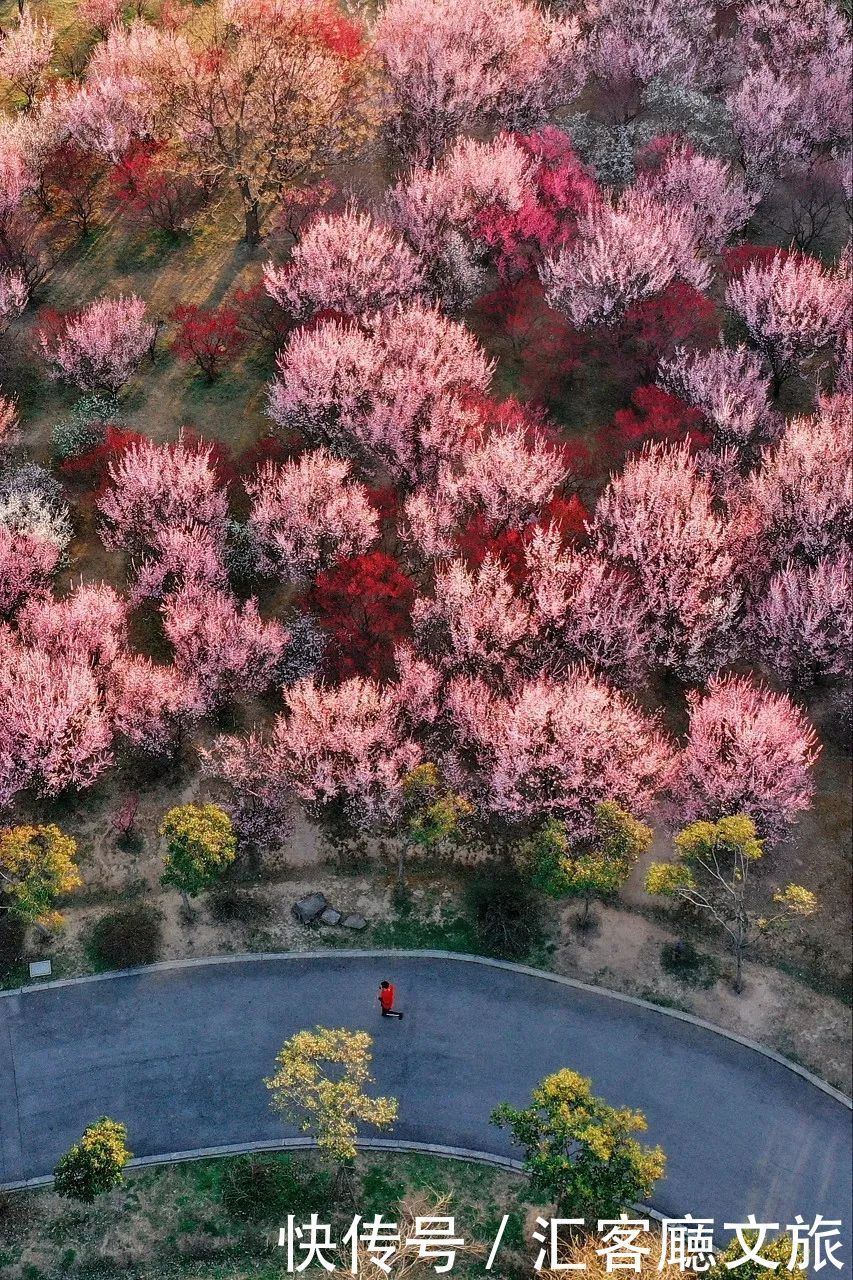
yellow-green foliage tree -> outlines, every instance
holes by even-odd
[[[338,1165],[337,1191],[347,1185],[347,1171],[357,1153],[356,1143],[360,1125],[365,1124],[381,1130],[389,1129],[398,1117],[398,1104],[395,1098],[369,1095],[367,1088],[374,1082],[370,1071],[372,1039],[368,1033],[318,1027],[297,1033],[284,1043],[276,1059],[276,1072],[264,1082],[272,1094],[271,1107],[299,1127],[302,1132],[314,1138],[323,1157]]]
[[[79,1142],[74,1144],[61,1158],[54,1171],[55,1189],[59,1195],[90,1204],[100,1195],[122,1183],[124,1167],[132,1157],[132,1153],[127,1147],[127,1130],[124,1125],[107,1117],[102,1117],[86,1128]]]
[[[170,809],[161,823],[160,832],[167,845],[162,883],[177,888],[181,894],[187,914],[191,912],[189,898],[194,897],[214,883],[236,858],[236,839],[231,819],[223,809],[213,804],[198,805],[188,804]]]
[[[744,954],[758,937],[812,915],[817,910],[817,899],[810,890],[791,883],[772,896],[778,909],[771,917],[764,914],[751,903],[750,870],[764,854],[763,840],[758,839],[753,821],[745,815],[733,815],[714,822],[700,821],[690,824],[675,837],[675,859],[671,862],[651,864],[646,877],[646,892],[686,902],[710,916],[724,931],[728,937],[736,961],[735,990],[742,991],[742,968]]]
[[[34,923],[46,929],[53,929],[62,924],[62,916],[53,908],[56,898],[76,888],[82,883],[75,863],[77,849],[76,842],[54,825],[35,826],[21,825],[0,832],[0,887],[3,907],[8,914],[27,924]]]
[[[626,1108],[616,1108],[592,1093],[592,1081],[567,1068],[548,1076],[533,1090],[531,1106],[520,1110],[504,1102],[492,1114],[492,1123],[510,1129],[513,1144],[525,1148],[524,1166],[530,1177],[532,1189],[555,1200],[559,1212],[578,1217],[616,1215],[636,1201],[645,1201],[665,1170],[666,1158],[660,1147],[645,1147],[633,1136],[648,1129],[644,1113]]]
[[[555,898],[578,897],[585,903],[581,923],[586,924],[592,899],[614,895],[627,878],[636,861],[651,843],[652,830],[614,802],[601,802],[595,808],[595,838],[582,844],[570,843],[563,823],[556,819],[549,819],[527,843],[522,858],[530,866],[532,883],[543,892]]]
[[[433,849],[442,842],[459,836],[461,825],[473,812],[473,808],[465,798],[445,788],[437,768],[432,762],[425,762],[404,776],[402,782],[404,797],[403,817],[398,857],[398,889],[405,888],[406,855],[409,848]]]

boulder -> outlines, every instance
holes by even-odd
[[[292,907],[292,914],[302,923],[308,925],[313,924],[323,913],[329,905],[324,895],[318,891],[304,897],[295,902]]]
[[[356,931],[361,931],[367,927],[367,920],[361,915],[354,913],[349,913],[340,922],[342,927]]]
[[[331,906],[327,906],[319,917],[320,923],[324,925],[335,926],[339,925],[342,920],[342,913]]]

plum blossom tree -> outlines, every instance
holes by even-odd
[[[721,345],[706,352],[677,348],[672,357],[661,362],[658,374],[660,383],[670,392],[702,412],[713,428],[715,445],[750,450],[776,433],[777,421],[770,404],[770,381],[765,364],[759,355],[742,345],[731,347]]]
[[[281,268],[268,261],[264,269],[264,284],[268,294],[296,319],[304,319],[327,309],[353,317],[411,300],[422,289],[423,269],[414,253],[393,230],[374,221],[370,215],[350,204],[341,214],[319,215],[304,230],[287,265]]]
[[[18,635],[23,642],[49,656],[76,655],[88,661],[94,671],[110,667],[128,645],[128,603],[105,583],[82,585],[66,598],[59,600],[43,595],[32,598],[20,610],[17,619]]]
[[[184,685],[186,706],[198,714],[204,714],[211,708],[240,694],[254,695],[262,692],[271,684],[288,641],[287,630],[275,620],[265,622],[260,616],[256,600],[252,597],[241,606],[229,592],[193,583],[166,597],[161,607],[164,633],[174,650],[174,666]]]
[[[656,723],[620,692],[595,678],[587,669],[577,667],[560,682],[543,677],[518,684],[504,697],[482,680],[461,675],[451,682],[445,698],[454,733],[454,744],[445,763],[444,777],[476,804],[482,816],[512,824],[533,824],[553,815],[564,820],[570,840],[593,837],[596,804],[608,798],[638,814],[645,814],[667,779],[674,753]]]
[[[758,203],[758,192],[749,189],[728,163],[720,157],[706,155],[697,151],[688,143],[667,139],[663,148],[650,144],[643,155],[655,161],[642,169],[636,183],[636,189],[646,191],[660,204],[683,209],[692,221],[697,241],[706,254],[718,254],[734,234],[745,225]]]
[[[67,787],[84,788],[92,784],[112,762],[112,731],[101,691],[88,660],[73,652],[48,654],[20,643],[7,628],[0,632],[0,808],[8,805],[25,789],[42,796],[56,796]]]
[[[757,602],[751,622],[755,657],[789,685],[805,687],[817,680],[840,677],[849,679],[853,671],[853,563],[848,549],[837,555],[820,559],[812,566],[790,561],[770,579],[765,593]]]
[[[0,80],[6,80],[17,93],[21,95],[25,108],[32,105],[44,84],[52,62],[56,40],[56,32],[46,19],[35,17],[30,7],[26,5],[21,12],[18,25],[0,37]]]
[[[613,477],[596,507],[591,533],[599,554],[630,573],[644,604],[650,659],[686,678],[701,678],[734,656],[738,648],[736,627],[743,594],[739,583],[731,529],[715,512],[711,484],[699,472],[687,446],[651,445],[627,462],[622,473]]]
[[[147,598],[158,598],[190,585],[224,588],[229,584],[223,530],[221,526],[205,526],[191,520],[174,526],[162,525],[152,530],[150,547],[151,553],[135,564],[135,579],[132,586],[131,601],[134,606]]]
[[[9,528],[0,519],[0,616],[11,614],[21,602],[31,594],[45,586],[58,565],[60,554],[58,548],[54,542]]]
[[[97,501],[103,522],[101,536],[106,547],[137,553],[157,548],[158,541],[168,529],[196,527],[208,530],[219,539],[223,538],[227,516],[227,497],[218,477],[211,445],[198,446],[182,434],[176,443],[162,444],[146,439],[133,443],[108,465],[109,486]]]
[[[28,290],[26,280],[20,271],[0,271],[0,334],[4,333],[13,319],[25,308],[28,298]]]
[[[510,128],[531,127],[543,122],[553,108],[572,99],[582,89],[585,72],[579,24],[574,17],[556,17],[535,4],[512,0],[475,0],[462,9],[443,0],[387,0],[377,22],[375,40],[391,85],[394,104],[392,127],[394,139],[406,155],[425,163],[436,159],[452,137],[485,120]]]
[[[382,465],[398,481],[408,485],[432,479],[441,461],[458,455],[474,421],[473,411],[466,407],[463,390],[486,391],[493,366],[468,330],[421,303],[407,308],[382,312],[366,320],[364,329],[330,320],[296,332],[278,358],[279,377],[270,390],[269,415],[284,430],[301,430],[312,443],[323,445],[338,455],[359,454],[374,465]]]
[[[78,0],[77,13],[79,20],[87,25],[96,33],[102,37],[106,37],[113,23],[121,20],[123,6],[121,0]]]
[[[726,304],[743,322],[752,341],[767,361],[772,371],[774,395],[778,392],[784,381],[795,373],[802,372],[805,364],[828,352],[839,338],[849,318],[849,284],[841,271],[829,271],[813,257],[777,254],[768,265],[751,264],[737,277],[730,280],[725,295]]]
[[[332,564],[339,557],[352,557],[364,553],[378,536],[379,523],[377,511],[370,503],[365,487],[351,478],[351,464],[333,457],[321,448],[279,468],[268,462],[245,485],[253,501],[248,523],[250,535],[257,550],[259,570],[293,582],[305,581]]]
[[[193,714],[180,675],[173,666],[157,666],[147,657],[134,654],[119,655],[111,666],[106,691],[110,721],[117,735],[134,748],[153,756],[170,756],[175,750],[185,723]]]
[[[147,318],[145,303],[135,295],[99,299],[77,312],[59,318],[55,324],[43,324],[37,333],[37,340],[51,377],[72,383],[84,391],[96,390],[119,391],[132,376],[145,356],[151,351],[156,335],[156,325]]]
[[[758,553],[774,567],[781,567],[790,557],[813,564],[822,557],[836,554],[853,535],[853,487],[851,483],[851,440],[848,404],[824,405],[814,418],[797,417],[789,421],[776,445],[764,451],[761,465],[750,475],[744,497],[743,514],[756,522],[759,541]]]
[[[139,93],[137,78],[125,75],[98,78],[84,83],[74,91],[58,97],[56,108],[62,133],[83,155],[77,157],[78,166],[83,162],[87,152],[117,164],[136,140],[149,136],[153,127],[153,119],[145,97]]]
[[[479,567],[472,572],[460,558],[453,560],[436,571],[433,596],[416,599],[413,609],[414,632],[420,649],[447,673],[464,673],[489,677],[492,683],[502,682],[519,671],[519,660],[533,633],[531,611],[517,595],[503,565],[488,554]]]
[[[0,455],[10,446],[15,439],[19,422],[19,415],[17,402],[14,398],[4,395],[0,390]]]
[[[714,677],[709,681],[705,694],[693,690],[688,696],[690,719],[689,736],[673,774],[672,793],[680,820],[716,819],[741,813],[751,818],[762,838],[774,843],[787,835],[799,812],[809,808],[814,789],[810,771],[819,751],[816,735],[803,712],[786,695],[773,693],[743,676]]]
[[[614,324],[630,305],[660,293],[675,280],[681,280],[702,291],[710,282],[710,267],[701,257],[693,216],[680,206],[661,204],[644,190],[630,189],[613,200],[595,203],[579,218],[577,242],[544,261],[541,273],[549,305],[565,313],[575,325]]]

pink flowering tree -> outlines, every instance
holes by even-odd
[[[418,644],[423,653],[445,672],[488,676],[494,682],[501,682],[519,670],[519,662],[535,634],[530,609],[518,596],[505,569],[498,560],[488,554],[479,567],[471,572],[462,560],[454,559],[436,571],[432,596],[416,599],[413,609],[413,623]]]
[[[0,393],[0,455],[12,444],[16,437],[19,420],[18,406],[15,399]]]
[[[646,162],[637,180],[636,189],[645,191],[660,204],[684,210],[692,224],[697,242],[706,254],[719,254],[734,234],[746,224],[758,203],[758,193],[747,188],[744,182],[725,160],[696,151],[689,143],[677,143],[673,140],[661,149],[652,142],[640,158]]]
[[[60,551],[54,542],[32,533],[9,528],[0,520],[0,616],[9,615],[30,595],[46,586],[59,563]]]
[[[613,477],[597,504],[591,533],[599,554],[631,575],[644,606],[650,660],[688,679],[699,679],[731,659],[737,651],[737,622],[742,598],[730,527],[715,511],[711,483],[700,474],[688,447],[653,444],[627,462],[622,473]]]
[[[57,33],[46,19],[35,17],[28,5],[21,10],[18,25],[0,36],[0,81],[5,80],[22,99],[25,107],[31,107],[47,78],[53,58]]]
[[[574,98],[583,86],[584,66],[579,24],[575,18],[553,16],[536,5],[514,0],[476,0],[461,8],[444,0],[386,0],[376,27],[376,48],[385,65],[393,98],[392,126],[395,141],[406,155],[425,163],[437,158],[450,140],[470,126],[487,121],[510,128],[524,128],[541,124],[555,107]]]
[[[264,284],[268,294],[295,318],[302,320],[326,309],[354,317],[411,300],[422,289],[423,271],[418,259],[397,233],[350,205],[340,214],[321,215],[308,224],[294,248],[290,262],[281,268],[268,261],[264,269]]]
[[[742,813],[752,818],[761,836],[774,843],[787,835],[799,812],[809,808],[814,790],[811,770],[819,751],[816,735],[803,712],[785,694],[776,694],[745,677],[712,677],[704,694],[694,691],[688,695],[690,724],[687,744],[679,756],[671,788],[679,821],[710,820]]]
[[[542,678],[518,684],[507,696],[502,696],[481,679],[462,676],[455,679],[447,690],[446,703],[453,731],[453,745],[445,762],[445,776],[477,805],[481,815],[508,824],[537,824],[551,815],[564,821],[571,839],[592,837],[595,804],[612,799],[632,813],[644,815],[668,779],[673,751],[655,722],[622,693],[598,680],[583,667],[568,671],[565,681]]]
[[[82,585],[70,595],[60,600],[44,595],[34,597],[23,606],[16,619],[20,638],[27,644],[49,656],[60,656],[65,653],[73,654],[87,661],[95,672],[110,667],[128,647],[128,603],[107,584]]]
[[[764,451],[761,465],[750,475],[742,501],[741,515],[757,537],[756,555],[779,568],[791,557],[813,563],[840,550],[853,537],[853,494],[851,490],[851,436],[849,422],[849,404],[844,397],[841,404],[826,405],[814,418],[796,417],[789,422],[776,445]]]
[[[125,76],[93,79],[57,100],[57,113],[64,136],[82,152],[102,157],[114,164],[118,163],[135,141],[149,136],[154,125],[145,97],[138,92],[138,80]]]
[[[186,724],[195,714],[180,674],[173,666],[158,666],[145,656],[127,653],[119,656],[110,668],[106,691],[110,720],[119,739],[134,749],[153,756],[168,757],[176,751]]]
[[[285,841],[291,830],[293,798],[283,775],[282,764],[271,741],[255,732],[246,736],[222,735],[201,752],[202,766],[205,773],[227,788],[229,795],[227,807],[239,838],[243,844],[278,847]]]
[[[20,271],[0,271],[0,334],[4,333],[11,323],[23,310],[27,304],[28,290],[25,278]]]
[[[577,240],[573,245],[546,259],[541,272],[548,304],[565,314],[577,326],[616,323],[630,306],[661,293],[675,280],[683,281],[702,291],[710,283],[710,269],[701,255],[693,215],[675,204],[661,204],[642,189],[630,189],[612,201],[603,201],[591,206],[579,219]]]
[[[359,556],[377,539],[379,524],[377,511],[370,503],[365,487],[351,478],[349,463],[335,458],[322,449],[305,455],[278,468],[268,461],[245,485],[253,501],[247,528],[257,551],[259,571],[293,582],[303,581],[330,567],[337,558]]]
[[[102,37],[106,37],[113,23],[121,20],[123,6],[120,0],[78,0],[77,13],[78,19]]]
[[[50,654],[20,643],[7,628],[0,631],[0,808],[10,805],[21,792],[30,791],[40,796],[56,796],[68,788],[81,789],[92,785],[112,762],[112,730],[101,690],[88,660],[72,650]]]
[[[211,446],[199,446],[182,435],[176,443],[160,444],[148,439],[129,445],[108,465],[108,485],[98,501],[102,521],[101,536],[107,548],[137,553],[156,549],[170,529],[195,527],[209,530],[219,543],[224,537],[228,509],[226,493],[218,477]]]
[[[203,714],[215,706],[241,695],[251,696],[264,692],[272,682],[288,641],[288,633],[278,621],[264,621],[259,614],[256,600],[252,597],[242,605],[229,592],[192,583],[164,599],[161,607],[164,633],[174,652],[174,664],[185,690],[185,705],[196,714]]]
[[[660,362],[658,380],[668,391],[702,412],[712,427],[716,446],[751,450],[759,443],[776,433],[778,420],[771,407],[769,373],[760,355],[741,345],[734,347],[719,346],[706,352],[677,348],[673,356]]]
[[[770,579],[766,591],[757,602],[751,621],[755,657],[787,684],[803,688],[818,680],[837,678],[850,679],[853,674],[853,564],[849,550],[845,549],[836,556],[821,558],[812,566],[790,561]]]
[[[751,264],[727,285],[725,303],[744,324],[753,343],[765,358],[772,372],[774,395],[778,393],[783,382],[794,374],[803,372],[805,365],[830,352],[849,320],[849,283],[842,272],[827,271],[815,258],[779,254],[767,265]]]
[[[98,390],[118,392],[132,376],[145,356],[151,352],[156,335],[156,325],[147,318],[145,303],[135,295],[98,299],[79,312],[60,317],[56,323],[44,324],[37,333],[38,344],[52,378],[72,383],[83,391]]]
[[[475,422],[473,411],[466,406],[463,391],[486,391],[493,367],[469,331],[433,310],[418,303],[407,309],[378,313],[361,328],[331,320],[296,332],[278,358],[279,377],[270,389],[269,414],[282,429],[302,431],[312,443],[323,445],[336,455],[360,454],[369,464],[385,467],[396,481],[409,484],[432,480],[441,461],[457,456]]]
[[[228,580],[223,527],[218,524],[206,526],[192,520],[174,525],[159,525],[151,531],[150,553],[134,564],[135,574],[131,594],[131,602],[135,605],[147,598],[159,598],[188,586],[227,588]]]

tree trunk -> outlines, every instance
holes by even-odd
[[[180,890],[180,893],[183,905],[184,912],[187,920],[192,920],[195,914],[188,895],[185,890]]]
[[[407,849],[405,841],[400,840],[398,854],[397,877],[397,888],[399,892],[404,892],[406,885],[406,857]]]
[[[244,229],[244,240],[249,246],[254,247],[260,243],[260,216],[259,201],[253,194],[248,180],[244,178],[239,178],[237,183],[243,203],[244,217],[245,224]]]

